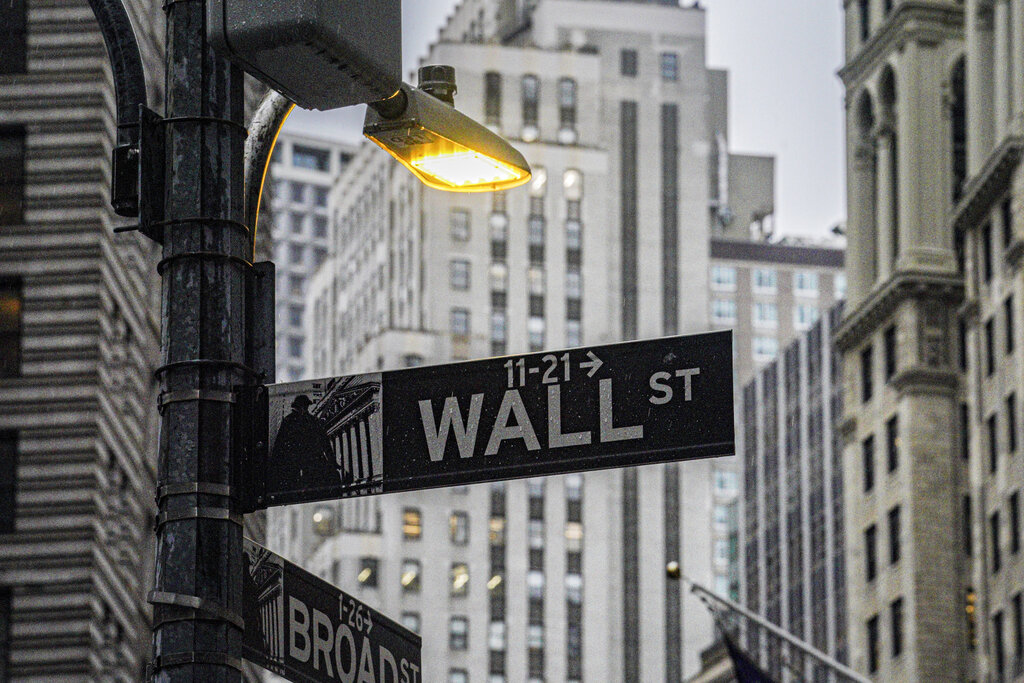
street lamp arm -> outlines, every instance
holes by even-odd
[[[145,77],[137,40],[129,17],[121,0],[88,0],[102,33],[111,65],[115,92],[117,123],[116,145],[113,154],[113,173],[111,201],[116,213],[123,216],[138,216],[138,189],[137,185],[139,128],[139,106],[147,104]]]
[[[250,227],[253,243],[253,258],[255,258],[257,224],[263,188],[272,155],[280,130],[295,104],[273,89],[268,89],[253,116],[245,143],[244,156],[245,193],[244,198],[245,221]]]

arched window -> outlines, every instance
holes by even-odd
[[[950,110],[951,132],[951,147],[952,157],[951,161],[952,183],[951,188],[953,204],[957,203],[961,197],[967,172],[967,129],[965,60],[962,55],[953,67],[950,78]]]
[[[577,89],[575,80],[568,78],[561,78],[558,82],[559,116],[559,125],[558,138],[560,143],[567,144],[572,144],[576,142]]]
[[[522,139],[528,142],[536,140],[539,136],[538,123],[539,99],[539,79],[534,75],[524,75],[521,82],[522,108]]]
[[[497,72],[488,72],[484,74],[485,84],[485,124],[489,126],[499,127],[501,122],[501,87],[502,83],[501,74]]]
[[[892,67],[886,66],[879,81],[880,125],[877,132],[876,153],[878,164],[877,170],[880,196],[884,196],[884,205],[879,205],[878,228],[880,232],[885,230],[889,237],[889,256],[893,264],[898,259],[900,247],[899,206],[899,143],[897,121],[897,93],[895,75]]]

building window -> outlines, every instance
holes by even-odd
[[[874,435],[870,435],[862,441],[863,484],[865,493],[869,492],[873,489],[874,483],[874,474],[875,470],[874,463]]]
[[[866,403],[871,400],[873,393],[873,366],[872,362],[873,354],[873,349],[870,344],[860,352],[861,390],[862,402]]]
[[[288,336],[288,352],[290,357],[300,359],[303,357],[304,344],[304,340],[302,337],[292,336]]]
[[[999,513],[998,510],[991,514],[989,520],[991,547],[992,548],[991,561],[991,569],[992,573],[997,573],[1001,568],[1000,531],[1000,524]]]
[[[845,274],[839,274],[833,275],[833,289],[834,297],[836,300],[845,298],[846,290],[846,279]]]
[[[884,367],[885,375],[885,381],[887,382],[896,374],[897,360],[896,335],[896,329],[895,325],[891,325],[885,329],[883,336]]]
[[[318,215],[313,215],[313,234],[315,238],[327,238],[327,230],[328,222],[327,217]]]
[[[507,317],[504,309],[492,311],[491,318],[491,342],[503,343],[507,341]]]
[[[986,375],[993,375],[995,368],[994,341],[994,320],[991,318],[984,323],[984,332]]]
[[[777,289],[777,275],[774,269],[757,268],[753,270],[753,288],[756,293],[775,293]]]
[[[1014,320],[1014,313],[1013,298],[1011,294],[1003,303],[1005,323],[1005,354],[1011,354],[1014,350],[1015,346],[1014,331],[1015,327]]]
[[[299,203],[305,202],[306,198],[306,185],[302,183],[292,182],[290,186],[290,198],[292,202]]]
[[[488,634],[488,649],[496,651],[504,650],[506,646],[506,630],[504,621],[491,621],[489,625]]]
[[[797,304],[794,308],[794,327],[800,330],[807,330],[819,319],[819,312],[817,306],[806,304]]]
[[[1007,451],[1012,454],[1016,451],[1017,441],[1016,399],[1015,393],[1010,393],[1006,398],[1007,442]]]
[[[582,345],[581,322],[578,320],[566,320],[566,345],[569,347],[576,347]]]
[[[23,128],[0,126],[0,225],[18,224],[24,221],[25,169],[25,133]],[[10,2],[0,2],[0,19],[13,11],[8,6]],[[11,40],[6,35],[4,41],[0,41],[0,57],[10,49],[6,46]],[[21,11],[24,12],[25,0],[14,0],[14,6],[21,5]],[[0,73],[6,73],[6,65],[0,58]]]
[[[724,299],[712,299],[712,318],[714,323],[725,324],[733,324],[737,321],[736,304],[735,300]]]
[[[465,545],[468,541],[468,535],[469,531],[468,527],[469,521],[468,514],[463,511],[456,511],[451,513],[449,522],[450,524],[450,536],[451,542],[457,545]]]
[[[452,208],[450,214],[450,232],[452,240],[461,241],[468,241],[470,234],[470,213],[467,209],[459,208]]]
[[[581,574],[575,573],[569,573],[565,575],[565,590],[567,602],[573,605],[582,605],[582,600],[583,579]]]
[[[879,629],[878,616],[874,614],[867,622],[868,668],[869,673],[873,674],[877,672],[879,665]]]
[[[903,645],[903,599],[899,598],[892,602],[890,607],[891,623],[891,645],[892,657],[896,658],[902,653]]]
[[[869,0],[858,0],[858,9],[859,31],[861,42],[865,42],[868,40],[870,33],[870,15]]]
[[[754,325],[759,327],[770,328],[776,328],[778,321],[778,313],[777,304],[770,302],[755,302],[753,312]]]
[[[539,136],[538,121],[539,97],[539,79],[534,75],[524,75],[521,82],[522,112],[523,127],[521,137],[526,142],[531,142],[537,140]]]
[[[539,351],[543,349],[545,336],[545,321],[543,317],[532,316],[527,319],[527,330],[529,347],[530,351]]]
[[[305,287],[305,280],[304,276],[295,274],[289,274],[289,286],[288,288],[290,296],[300,297],[304,295]]]
[[[580,299],[582,291],[581,278],[581,274],[577,267],[571,267],[566,269],[566,278],[565,293],[567,298]]]
[[[563,144],[572,144],[576,142],[576,136],[577,89],[575,80],[568,78],[561,78],[558,82],[559,114],[559,142]]]
[[[402,520],[403,537],[407,540],[417,540],[421,538],[422,531],[421,520],[421,514],[419,508],[407,507],[403,509]]]
[[[461,259],[455,259],[450,262],[450,285],[452,289],[459,290],[465,290],[469,289],[470,283],[470,266],[469,261]]]
[[[1002,611],[997,611],[992,618],[993,640],[993,645],[995,665],[996,681],[1005,681],[1005,655],[1003,625],[1003,615]]]
[[[998,465],[998,444],[997,415],[994,413],[988,417],[986,422],[988,435],[989,447],[989,459],[990,473],[995,473]]]
[[[495,262],[490,265],[489,271],[490,289],[494,292],[506,292],[508,287],[508,268],[506,264],[502,262]]]
[[[895,564],[899,562],[901,554],[900,537],[901,530],[900,517],[900,507],[896,506],[888,511],[889,551],[889,558],[890,564]]]
[[[419,612],[406,611],[401,614],[400,623],[406,628],[415,633],[420,633],[421,629],[421,617]]]
[[[303,245],[294,243],[289,245],[289,262],[294,265],[302,264],[304,260],[305,250]]]
[[[971,506],[971,497],[968,495],[964,495],[962,501],[962,526],[964,554],[969,557],[972,557],[973,547],[973,540]]]
[[[379,565],[379,558],[370,557],[360,557],[360,570],[357,576],[358,582],[363,586],[375,589],[378,585]]]
[[[501,121],[502,77],[499,72],[488,72],[484,74],[484,88],[485,92],[484,105],[485,111],[484,113],[485,125],[496,127],[500,127]]]
[[[0,25],[4,25],[5,31],[4,40],[0,42],[0,75],[26,73],[27,67],[27,0],[7,0],[0,3]],[[0,669],[0,680],[6,680],[5,669]],[[0,161],[0,172],[4,164]],[[4,665],[0,662],[0,667]]]
[[[755,361],[760,362],[770,361],[776,357],[778,352],[778,342],[775,337],[756,336],[753,340],[753,351]]]
[[[864,532],[865,554],[865,563],[866,581],[870,583],[877,577],[877,527],[872,523]]]
[[[314,170],[325,172],[329,170],[329,150],[317,149],[298,145],[294,145],[292,153],[292,165],[297,168],[301,168]]]
[[[1020,662],[1024,656],[1024,612],[1022,612],[1022,596],[1019,592],[1014,595],[1012,599],[1014,626],[1014,655],[1015,661]]]
[[[448,683],[468,683],[469,680],[467,671],[463,669],[450,669],[449,672]]]
[[[886,422],[886,444],[888,471],[890,473],[894,472],[898,467],[899,455],[899,439],[898,416],[895,415]]]
[[[409,593],[418,593],[420,590],[420,585],[421,565],[419,560],[406,558],[402,560],[400,579],[403,591]]]
[[[314,186],[314,202],[317,207],[326,207],[328,198],[328,188],[316,186]]]
[[[450,618],[449,631],[449,645],[451,650],[466,650],[468,646],[468,619],[464,616],[453,616]]]
[[[20,279],[0,279],[0,378],[19,376],[21,371],[23,289]]]
[[[537,570],[530,570],[527,575],[528,598],[533,599],[542,599],[544,596],[545,576],[543,571]]]
[[[1015,491],[1010,495],[1008,504],[1009,512],[1010,554],[1017,554],[1020,550],[1020,509],[1019,492]]]
[[[678,55],[673,52],[665,52],[660,55],[661,72],[662,80],[674,82],[678,80]]]
[[[984,281],[987,283],[991,280],[993,273],[992,227],[990,222],[986,222],[982,227],[980,236],[981,242],[979,246],[981,253],[981,258]]]
[[[638,54],[636,49],[622,49],[620,52],[620,75],[627,77],[636,77],[638,72]]]
[[[450,595],[454,597],[462,597],[468,595],[469,581],[469,572],[468,565],[464,562],[456,562],[451,564],[450,575]]]
[[[451,328],[451,333],[456,336],[465,337],[469,335],[470,326],[469,323],[469,310],[462,308],[453,308],[451,311],[451,318],[450,322]]]
[[[735,267],[721,266],[712,266],[711,271],[711,283],[712,289],[722,291],[735,291],[737,283],[737,275]]]
[[[794,287],[796,295],[811,296],[817,296],[819,287],[818,280],[818,274],[813,271],[797,271],[794,275]]]
[[[17,477],[17,442],[16,433],[11,431],[1,431],[0,436],[0,533],[13,533],[15,529]],[[0,648],[4,645],[3,637],[4,633],[0,630]],[[4,660],[0,657],[0,667],[4,665]],[[0,604],[0,611],[4,606]],[[0,680],[4,680],[1,676]]]

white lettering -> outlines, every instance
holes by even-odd
[[[309,612],[304,603],[293,596],[289,596],[289,653],[291,657],[301,662],[308,662],[311,650],[308,630],[310,623]],[[296,639],[301,636],[303,644],[300,648]],[[296,619],[301,614],[302,620]]]
[[[376,679],[373,667],[373,661],[369,638],[363,638],[360,655],[359,670],[359,675],[356,683],[376,683]]]
[[[394,683],[399,683],[397,663],[392,653],[382,645],[379,648],[379,675],[380,673],[379,683],[386,683],[390,680]],[[391,672],[391,676],[386,675],[389,670]]]
[[[332,646],[332,626],[329,617],[322,612],[314,608],[312,612],[313,620],[312,637],[313,643],[313,664],[314,670],[320,670],[320,654],[322,653],[326,672],[328,676],[333,676],[330,658],[330,653]]]
[[[344,624],[340,624],[335,635],[334,652],[334,657],[339,679],[344,683],[354,683],[356,672],[356,664],[357,650],[353,634],[350,628]],[[344,667],[341,655],[343,641],[347,643],[347,650],[349,655],[347,659],[349,665],[348,668]]]
[[[418,672],[419,674],[419,666],[403,658],[401,664],[402,676],[401,683],[418,683],[419,679]]]
[[[528,450],[540,450],[540,445],[533,427],[527,414],[526,409],[518,390],[510,389],[505,392],[499,409],[497,418],[485,451],[485,455],[492,455],[496,454],[503,440],[520,438],[524,440]],[[508,425],[510,413],[514,413],[517,425],[512,426]]]
[[[591,431],[585,431],[563,434],[561,430],[561,417],[560,384],[548,385],[548,432],[549,448],[557,448],[575,445],[586,445],[591,443]]]
[[[651,396],[649,400],[651,404],[660,405],[667,403],[672,399],[673,393],[671,386],[664,382],[672,377],[668,372],[656,372],[650,377],[649,384],[651,389],[658,392],[662,392],[663,396]]]
[[[685,377],[684,390],[684,401],[691,401],[691,378],[700,374],[700,368],[689,368],[687,369],[675,370],[675,377]]]
[[[422,400],[418,402],[430,459],[435,462],[443,459],[448,439],[449,430],[454,431],[458,450],[461,458],[473,457],[484,394],[472,394],[468,420],[464,424],[457,397],[451,396],[445,399],[439,427],[435,423],[432,402],[428,400]]]
[[[608,378],[599,380],[599,404],[600,426],[600,439],[602,443],[643,438],[643,426],[639,425],[624,427],[613,427],[612,379]]]

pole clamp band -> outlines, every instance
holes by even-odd
[[[228,666],[240,672],[244,671],[241,659],[224,653],[216,652],[182,652],[154,657],[151,668],[154,672],[164,668],[192,664],[207,664]]]
[[[167,622],[197,619],[207,619],[220,620],[229,622],[241,630],[244,630],[244,619],[236,613],[225,608],[217,603],[194,596],[160,591],[151,591],[147,598],[149,603],[155,605],[166,605],[190,610],[192,614],[184,616],[159,619],[155,620],[154,627]]]
[[[236,394],[233,392],[217,390],[197,389],[193,390],[185,390],[166,392],[160,394],[158,402],[159,407],[162,408],[171,403],[202,400],[227,403],[236,403]]]
[[[200,494],[221,496],[230,498],[232,495],[232,490],[230,486],[223,484],[204,482],[183,482],[160,485],[157,489],[157,500],[168,496],[185,495],[196,495]]]
[[[191,519],[205,519],[230,521],[242,527],[243,521],[241,515],[224,508],[216,507],[201,506],[165,511],[158,514],[156,518],[156,528],[158,529],[166,523]]]

